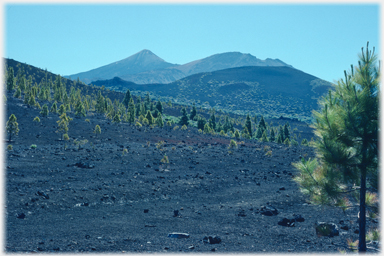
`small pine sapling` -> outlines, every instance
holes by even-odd
[[[165,154],[161,160],[159,160],[163,163],[169,163],[169,159],[167,155]]]
[[[14,114],[11,114],[10,118],[9,116],[9,119],[6,124],[6,130],[9,135],[9,141],[12,141],[12,136],[14,135],[16,136],[18,134],[19,130],[18,126],[17,119]]]
[[[101,134],[101,129],[99,125],[96,125],[95,128],[94,132],[96,135],[97,138],[97,134]]]
[[[240,138],[240,134],[238,130],[236,128],[234,135],[236,139],[239,139]]]
[[[232,139],[231,138],[230,143],[228,147],[228,149],[237,148],[238,147],[236,141]]]
[[[40,113],[43,117],[48,117],[49,111],[47,104],[44,104]]]

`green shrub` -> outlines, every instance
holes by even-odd
[[[177,125],[172,129],[175,130],[179,129],[179,125],[178,127]]]
[[[101,129],[99,125],[96,125],[95,128],[94,132],[96,135],[97,137],[97,134],[101,134]]]
[[[235,142],[232,138],[230,141],[229,147],[228,145],[228,149],[237,148],[238,147],[236,141]]]
[[[37,145],[33,144],[29,147],[32,149],[36,149],[37,147]]]
[[[10,143],[7,147],[8,152],[9,151],[13,150],[13,147]]]
[[[184,130],[182,131],[187,130],[187,126],[185,124],[181,127],[181,130]]]
[[[33,120],[33,122],[40,122],[40,119],[37,115]]]
[[[139,128],[143,126],[141,125],[140,122],[137,121],[135,124],[135,126]]]
[[[160,160],[162,163],[169,163],[169,160],[167,155],[163,155],[165,156]]]
[[[147,118],[143,118],[142,120],[142,124],[146,126],[150,125],[149,124],[149,122]]]
[[[301,143],[301,145],[306,146],[308,146],[308,142],[307,139],[304,138]]]

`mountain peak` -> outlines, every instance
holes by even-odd
[[[154,53],[147,49],[144,49],[140,51],[136,54],[140,54],[138,53],[143,54],[153,54],[154,56]]]

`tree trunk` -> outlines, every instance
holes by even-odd
[[[360,196],[360,210],[359,231],[359,249],[358,247],[359,252],[366,252],[366,199],[366,161],[367,141],[366,136],[364,137],[362,148],[362,160],[361,175]]]

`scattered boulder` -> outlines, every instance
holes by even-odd
[[[339,228],[345,230],[347,230],[345,231],[349,230],[349,227],[347,225],[343,225]]]
[[[37,193],[36,194],[45,198],[45,199],[49,199],[49,197],[45,192],[41,191],[37,191]]]
[[[144,209],[144,213],[148,213],[149,211],[149,209]]]
[[[294,227],[295,225],[295,219],[290,219],[284,218],[278,222],[278,225],[290,227]]]
[[[246,215],[244,210],[240,210],[238,214],[238,216],[243,217],[247,216]]]
[[[278,213],[277,209],[272,206],[262,206],[260,212],[262,214],[268,216],[273,216],[278,214]]]
[[[94,168],[94,165],[91,164],[87,162],[80,161],[80,162],[75,163],[74,166],[81,168],[89,169]]]
[[[316,234],[318,237],[325,236],[331,237],[340,235],[339,234],[339,231],[337,225],[333,223],[318,222],[315,224]]]
[[[178,210],[174,210],[174,214],[173,217],[178,217],[179,215],[179,211]]]
[[[168,233],[168,237],[173,238],[179,238],[177,239],[185,238],[189,238],[190,235],[186,233],[180,233],[174,232],[169,234]]]
[[[222,243],[221,242],[221,238],[217,236],[211,237],[213,236],[205,236],[203,239],[203,243],[216,244]]]
[[[20,219],[23,219],[27,216],[23,213],[18,213],[16,217]]]
[[[304,222],[305,220],[301,215],[297,214],[293,214],[294,218],[296,222]]]

